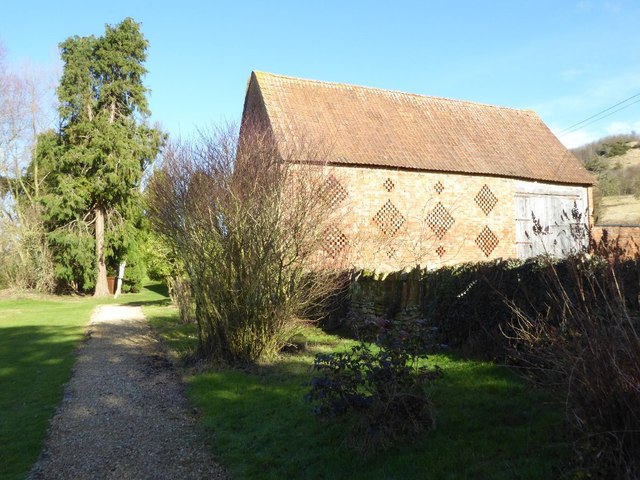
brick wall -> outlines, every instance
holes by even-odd
[[[594,225],[591,231],[592,239],[598,244],[604,237],[611,246],[611,242],[624,250],[625,256],[632,257],[640,254],[640,226],[620,226]]]
[[[380,270],[396,270],[420,264],[431,268],[463,262],[515,257],[514,184],[511,179],[470,175],[422,172],[363,167],[334,166],[330,168],[331,184],[326,190],[328,195],[333,195],[335,208],[340,211],[341,220],[326,249],[335,252],[344,245],[352,262],[356,267]]]

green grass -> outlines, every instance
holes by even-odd
[[[68,380],[75,358],[72,352],[82,338],[83,330],[96,303],[90,300],[26,299],[0,300],[0,470],[4,479],[23,479],[38,455],[45,435],[49,420],[62,397],[64,383]]]
[[[117,303],[151,305],[160,305],[168,303],[165,295],[157,286],[149,285],[141,294],[125,294],[119,300],[44,296],[28,298],[0,299],[0,479],[24,479],[39,454],[49,421],[62,397],[64,384],[69,380],[72,367],[75,361],[74,351],[83,337],[84,328],[94,307],[101,303]]]
[[[385,453],[366,459],[344,446],[344,438],[349,424],[343,420],[322,421],[313,416],[310,406],[302,401],[310,375],[309,367],[316,352],[347,348],[350,342],[311,328],[307,333],[310,343],[309,353],[284,357],[274,363],[250,370],[218,369],[187,376],[188,395],[201,416],[201,422],[212,436],[212,451],[235,478],[280,479],[284,478],[341,479],[556,479],[570,451],[562,441],[563,411],[541,392],[533,390],[508,369],[492,364],[440,355],[430,358],[444,369],[445,377],[433,386],[432,396],[437,416],[437,429],[428,432],[413,444],[400,445]],[[155,307],[144,309],[152,323],[171,347],[182,353],[192,350],[196,341],[194,326],[177,325],[175,310]]]

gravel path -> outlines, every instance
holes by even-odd
[[[158,342],[152,334],[139,306],[98,306],[92,317],[89,328],[89,338],[81,348],[72,378],[66,387],[63,401],[51,423],[44,449],[30,474],[30,479],[222,479],[227,477],[222,468],[214,462],[195,428],[194,421],[188,414],[188,405],[184,397],[182,383]]]

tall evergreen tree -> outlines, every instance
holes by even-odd
[[[105,250],[105,220],[110,219],[118,232],[131,232],[131,228],[122,228],[139,215],[140,205],[139,187],[144,170],[155,157],[164,139],[162,132],[148,126],[146,121],[150,113],[146,96],[148,91],[141,81],[146,73],[144,65],[148,44],[135,20],[128,18],[116,26],[107,25],[103,37],[71,37],[60,44],[64,68],[58,90],[60,125],[59,132],[48,132],[40,137],[35,162],[48,172],[42,198],[60,278],[85,290],[95,282],[95,296],[108,294]],[[87,247],[91,245],[89,234],[94,238],[95,259],[91,266],[87,266]]]

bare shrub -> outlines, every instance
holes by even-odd
[[[46,236],[40,216],[39,209],[35,206],[14,206],[11,211],[5,210],[0,211],[0,288],[13,288],[21,290],[30,289],[47,293],[52,291],[55,284],[53,259],[46,240]]]
[[[552,262],[541,272],[547,293],[545,304],[538,305],[537,312],[527,312],[510,302],[515,318],[511,324],[510,338],[513,342],[513,354],[517,362],[527,368],[535,380],[556,390],[565,401],[568,420],[575,427],[577,460],[578,468],[590,478],[633,479],[640,477],[640,358],[640,315],[637,298],[628,298],[620,275],[637,284],[640,260],[624,262],[615,259],[612,264],[604,257],[580,255],[570,258],[563,264],[567,271],[560,272],[558,266]]]
[[[281,151],[261,130],[245,128],[240,140],[232,131],[202,135],[198,142],[167,147],[163,166],[150,182],[150,209],[152,222],[157,232],[168,239],[185,268],[194,302],[199,334],[201,354],[213,359],[233,363],[255,362],[275,355],[306,319],[314,313],[336,284],[332,268],[340,260],[321,253],[325,233],[335,219],[322,194],[326,175],[322,164],[326,157],[320,149]]]
[[[168,278],[169,293],[172,301],[178,308],[180,321],[184,324],[188,324],[195,321],[193,296],[192,297],[191,286],[187,278],[183,275],[177,275]]]

